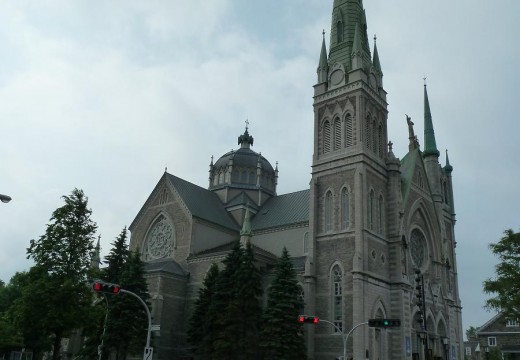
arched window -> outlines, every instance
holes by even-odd
[[[332,301],[332,316],[334,325],[338,328],[334,330],[336,333],[343,330],[343,321],[342,292],[342,273],[341,269],[339,265],[335,265],[332,269],[331,275],[332,279],[331,295]]]
[[[349,147],[353,145],[353,122],[351,114],[347,114],[346,118],[345,119],[345,147]]]
[[[337,37],[337,42],[339,43],[343,41],[344,37],[344,30],[343,23],[342,21],[338,21],[336,25]]]
[[[332,231],[332,220],[333,200],[332,193],[333,192],[329,191],[326,193],[325,200],[325,232]]]
[[[331,151],[331,126],[329,121],[325,121],[323,129],[323,152],[326,153]]]
[[[383,197],[384,196],[380,195],[378,201],[378,232],[382,234],[383,232],[384,226],[383,228],[384,220],[384,204]]]
[[[384,136],[383,127],[381,123],[379,126],[378,135],[379,139],[378,143],[379,147],[379,155],[382,159],[384,156]]]
[[[369,193],[368,200],[368,225],[369,229],[373,230],[374,226],[374,208],[375,194],[373,189],[371,189]]]
[[[371,149],[371,140],[372,138],[371,133],[370,118],[371,117],[367,116],[365,124],[366,143],[367,149]]]
[[[377,151],[378,145],[378,139],[377,128],[375,118],[372,122],[372,137],[373,135],[372,144],[372,150],[373,150],[376,155],[378,151],[378,149]]]
[[[334,121],[334,150],[338,150],[341,149],[342,142],[341,135],[341,122],[339,118],[336,118]]]
[[[349,226],[349,215],[350,217],[349,210],[349,195],[347,187],[342,189],[341,198],[341,228],[346,230]]]

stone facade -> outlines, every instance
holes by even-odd
[[[131,225],[131,248],[140,250],[147,264],[147,273],[153,305],[154,322],[161,325],[161,332],[155,336],[155,359],[188,359],[191,353],[185,339],[193,302],[211,263],[220,263],[231,249],[232,242],[240,239],[240,230],[246,213],[251,212],[252,238],[257,263],[264,271],[263,288],[267,288],[271,278],[268,271],[285,245],[294,259],[305,296],[305,312],[333,322],[334,326],[324,322],[306,328],[308,358],[317,360],[337,358],[343,354],[343,336],[356,326],[347,343],[347,355],[356,359],[377,359],[381,360],[422,359],[428,351],[436,358],[463,359],[461,312],[457,279],[454,202],[451,173],[453,169],[448,160],[441,166],[433,132],[433,124],[425,85],[425,149],[421,150],[413,129],[413,122],[409,119],[409,152],[400,160],[395,156],[388,138],[388,111],[379,56],[375,44],[372,56],[368,41],[366,20],[361,0],[334,0],[329,50],[323,39],[314,99],[314,149],[310,188],[290,194],[277,195],[278,171],[264,157],[252,150],[253,140],[247,129],[239,138],[240,148],[225,154],[209,167],[209,189],[204,189],[167,173],[163,175]],[[401,320],[401,327],[390,329],[369,328],[365,323],[372,318],[395,318]],[[425,314],[421,314],[417,305],[416,270],[424,278]]]

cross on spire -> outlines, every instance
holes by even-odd
[[[249,121],[247,118],[245,121],[246,126],[246,130],[248,130],[249,122]]]

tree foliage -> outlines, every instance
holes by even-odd
[[[279,360],[304,359],[306,356],[302,325],[297,320],[298,315],[303,309],[304,305],[301,286],[297,282],[296,275],[288,251],[284,247],[282,255],[275,266],[274,275],[274,279],[268,291],[268,300],[267,307],[264,313],[264,324],[261,336],[261,346],[265,359]]]
[[[148,327],[148,319],[146,311],[141,302],[130,294],[122,293],[117,295],[108,295],[106,303],[102,301],[101,306],[108,305],[108,315],[105,333],[103,337],[103,357],[107,358],[109,353],[113,353],[116,359],[125,359],[128,354],[141,353],[145,345]],[[144,265],[138,252],[132,252],[128,250],[127,239],[127,231],[125,227],[120,234],[112,244],[112,249],[105,259],[108,265],[101,275],[106,282],[119,284],[123,289],[133,292],[146,302],[149,298],[146,281],[144,277]],[[102,325],[104,318],[97,321]]]
[[[503,312],[506,317],[516,319],[520,319],[520,233],[516,233],[509,229],[504,232],[504,235],[499,242],[490,244],[489,246],[494,255],[498,256],[500,261],[495,267],[496,275],[494,279],[486,279],[483,284],[484,290],[487,294],[496,294],[485,302],[487,308]]]
[[[30,241],[30,245],[27,251],[28,258],[32,258],[36,263],[29,273],[29,283],[25,286],[21,297],[14,306],[15,318],[23,332],[25,344],[40,349],[45,349],[47,339],[52,336],[53,342],[53,359],[58,359],[62,338],[68,335],[72,330],[82,326],[91,301],[91,292],[88,285],[88,280],[91,258],[93,253],[95,233],[98,226],[90,219],[92,211],[88,207],[88,199],[81,190],[74,189],[70,196],[63,196],[65,204],[54,211],[44,234],[39,239]]]
[[[188,332],[188,341],[194,348],[196,353],[200,358],[211,359],[213,351],[213,337],[216,330],[215,328],[214,319],[209,316],[209,309],[215,295],[216,284],[219,274],[218,264],[213,263],[210,267],[206,275],[202,286],[199,290],[197,300],[195,301],[193,311],[190,320]]]

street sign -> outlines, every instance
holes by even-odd
[[[151,347],[145,347],[144,352],[143,360],[152,360],[153,356],[153,348]]]
[[[151,325],[151,331],[160,331],[160,325],[154,324],[156,325]]]

